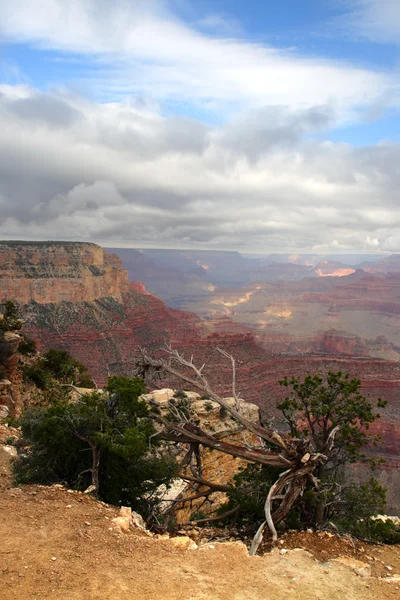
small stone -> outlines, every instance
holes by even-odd
[[[90,526],[92,524],[90,522],[86,521],[85,524],[86,526]]]
[[[188,537],[186,536],[182,536],[180,537],[170,538],[170,543],[176,548],[178,548],[184,550],[196,550],[198,547],[196,543]]]
[[[51,558],[52,561],[56,561],[57,559],[58,558],[54,556],[52,557]]]
[[[73,505],[69,504],[65,507],[68,509],[72,508],[72,506]]]
[[[17,450],[14,446],[4,445],[3,447],[4,451],[8,453],[8,454],[12,456],[16,456],[17,454]]]
[[[124,517],[120,516],[113,519],[112,520],[113,523],[116,529],[121,532],[128,532],[130,527],[130,520],[128,517]]]
[[[287,549],[283,548],[281,549],[280,549],[279,553],[282,555],[286,554],[288,551]]]

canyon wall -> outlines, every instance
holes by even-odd
[[[383,447],[378,451],[387,461],[381,476],[390,483],[389,508],[393,511],[400,510],[399,489],[395,474],[399,466],[400,414],[400,362],[365,357],[366,342],[351,336],[345,342],[334,330],[319,336],[319,354],[306,345],[286,354],[275,353],[291,339],[290,331],[269,329],[267,334],[275,336],[272,348],[263,347],[244,323],[232,323],[231,317],[237,306],[230,307],[230,315],[207,321],[190,312],[167,308],[162,301],[148,293],[141,282],[130,283],[118,257],[93,244],[64,243],[2,242],[0,246],[0,300],[13,299],[19,303],[25,323],[23,330],[38,341],[39,349],[44,351],[50,348],[66,349],[77,359],[87,366],[98,385],[102,385],[110,374],[131,375],[137,358],[138,346],[142,346],[154,354],[159,354],[162,346],[167,343],[190,355],[200,364],[206,363],[210,381],[222,395],[230,395],[231,365],[215,348],[221,347],[234,355],[237,361],[237,389],[246,400],[257,404],[265,417],[277,416],[276,403],[282,396],[283,390],[277,382],[286,375],[303,376],[308,373],[342,370],[360,378],[364,391],[387,399],[389,404],[377,426],[383,437]],[[277,315],[270,314],[264,317],[281,322],[290,318],[282,304],[277,307]],[[182,383],[169,378],[159,382],[161,387],[182,387]],[[261,290],[256,290],[252,297],[255,311]],[[355,357],[341,354],[344,350],[359,355]],[[331,285],[323,277],[325,287]]]
[[[129,291],[128,273],[122,267],[119,256],[106,253],[101,247],[91,243],[37,242],[2,242],[0,246],[0,301],[13,298],[21,304],[32,302],[43,304],[47,303],[92,301],[102,297],[114,296]]]

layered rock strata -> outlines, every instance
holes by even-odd
[[[200,364],[206,363],[210,381],[218,393],[225,396],[229,394],[231,375],[230,363],[215,348],[220,347],[234,355],[237,361],[237,388],[246,400],[257,404],[265,416],[276,414],[276,403],[284,393],[277,382],[286,375],[303,376],[307,373],[341,370],[361,379],[364,391],[388,400],[389,404],[378,425],[382,430],[383,448],[378,451],[387,461],[385,468],[391,477],[399,466],[398,449],[400,414],[400,362],[374,358],[332,355],[332,348],[339,353],[343,351],[343,343],[333,329],[322,338],[319,355],[296,352],[292,355],[272,354],[260,346],[244,326],[235,325],[228,336],[229,318],[221,319],[215,324],[201,319],[192,313],[167,308],[163,302],[148,293],[141,283],[130,283],[118,257],[93,244],[70,243],[2,242],[0,246],[0,300],[11,299],[19,303],[25,320],[24,331],[38,341],[39,349],[59,348],[66,349],[77,359],[86,365],[100,387],[110,374],[131,375],[136,361],[138,346],[144,346],[150,353],[157,354],[166,342],[194,356],[194,360]],[[349,338],[345,347],[363,355],[363,345],[353,338]],[[391,511],[400,509],[398,492],[394,489],[389,497]],[[159,385],[180,388],[180,382],[165,378]],[[276,333],[275,350],[285,342],[285,333]],[[370,288],[375,285],[370,275],[368,280],[356,285]],[[333,298],[329,295],[330,306],[333,311]],[[396,287],[392,279],[390,289]],[[306,352],[314,351],[307,347]]]

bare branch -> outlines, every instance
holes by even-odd
[[[220,348],[217,348],[217,351],[222,355],[230,360],[231,360],[232,368],[232,394],[235,400],[235,406],[236,410],[239,410],[239,399],[236,393],[236,362],[233,356],[224,350]]]
[[[197,377],[194,379],[172,367],[170,363],[148,356],[144,349],[140,349],[142,357],[148,364],[160,370],[164,370],[172,375],[196,388],[205,392],[216,402],[226,409],[236,421],[248,430],[268,442],[281,447],[286,452],[292,453],[293,457],[297,453],[295,449],[289,449],[287,444],[283,442],[282,438],[272,430],[270,430],[253,423],[247,419],[235,409],[230,406],[226,400],[213,391],[207,379],[193,363],[183,358],[177,351],[167,346],[166,352],[175,360],[180,364],[192,370]]]

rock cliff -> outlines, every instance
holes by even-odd
[[[123,270],[119,257],[107,253],[100,247],[94,244],[86,243],[50,242],[2,242],[0,246],[0,301],[7,299],[15,299],[21,304],[32,302],[43,304],[59,302],[90,302],[103,297],[114,296],[129,291],[129,285],[127,271]]]
[[[131,373],[138,344],[156,350],[166,342],[181,346],[199,337],[204,327],[198,317],[191,313],[169,309],[162,302],[147,292],[142,283],[130,283],[118,256],[107,253],[96,244],[59,242],[1,242],[0,247],[0,300],[13,299],[20,305],[25,322],[24,330],[38,342],[39,349],[64,348],[87,366],[99,384],[105,383],[108,373]]]
[[[384,440],[381,456],[388,459],[387,468],[392,474],[399,465],[396,452],[400,419],[400,362],[363,357],[366,342],[350,336],[345,343],[333,329],[319,339],[319,355],[300,353],[301,347],[285,355],[272,354],[260,345],[244,325],[231,323],[226,317],[215,322],[203,320],[190,312],[167,308],[162,301],[148,293],[141,283],[130,283],[118,257],[93,244],[64,243],[2,242],[0,246],[0,300],[13,299],[20,304],[25,322],[24,330],[37,341],[40,350],[55,348],[67,349],[71,355],[86,365],[98,384],[103,385],[109,373],[131,375],[136,359],[138,345],[145,346],[149,352],[157,354],[164,343],[169,343],[180,350],[192,353],[199,364],[207,363],[210,380],[220,394],[228,396],[231,378],[230,363],[216,351],[221,346],[237,358],[237,388],[247,401],[256,403],[265,415],[271,416],[282,393],[277,381],[287,375],[304,375],[308,372],[342,370],[360,378],[365,392],[388,399],[389,405],[380,423]],[[281,349],[287,341],[285,332],[271,330],[274,351]],[[358,286],[379,289],[374,276],[368,275],[368,281],[358,282]],[[165,379],[160,386],[180,388],[179,382]],[[394,492],[390,497],[390,507],[395,510],[400,508]],[[360,356],[331,355],[332,351],[340,354],[346,348]],[[388,283],[390,290],[398,288],[398,279],[392,278]],[[281,305],[276,319],[286,319]],[[328,307],[333,307],[334,299],[330,295]],[[394,301],[391,291],[383,295]],[[375,343],[387,343],[383,337]],[[258,299],[259,290],[251,297]]]

